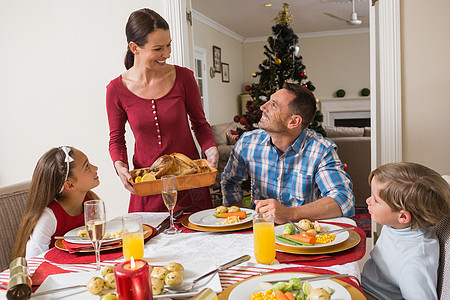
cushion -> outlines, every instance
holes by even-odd
[[[327,134],[327,138],[338,137],[362,137],[364,134],[364,128],[354,127],[342,127],[328,126],[324,126],[324,128]]]
[[[232,134],[229,132],[226,133],[227,141],[227,145],[232,145],[236,144],[236,143],[238,139],[238,135],[236,134]]]
[[[364,127],[364,136],[369,137],[371,136],[371,127]]]
[[[214,125],[211,126],[214,137],[217,145],[226,145],[227,143],[226,133],[228,132],[231,124],[234,124],[234,122],[229,122],[231,123],[227,123]]]

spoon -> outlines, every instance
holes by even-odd
[[[226,263],[211,271],[195,279],[192,283],[188,283],[177,286],[169,286],[165,288],[168,292],[173,293],[183,293],[190,292],[194,287],[196,283],[208,276],[216,274],[217,272],[225,270],[239,264],[249,260],[252,257],[248,255],[245,255]]]

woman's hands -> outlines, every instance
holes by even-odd
[[[128,165],[122,161],[115,161],[114,166],[118,175],[124,186],[127,190],[134,194],[136,194],[134,189],[130,182],[132,179],[128,169]]]
[[[205,154],[207,159],[210,163],[212,167],[217,168],[218,164],[219,154],[217,146],[215,146],[208,148],[205,152]]]

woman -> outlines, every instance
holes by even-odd
[[[149,211],[167,211],[160,195],[144,196],[137,196],[129,182],[130,177],[125,137],[125,125],[128,120],[135,138],[133,164],[134,168],[149,167],[159,156],[176,152],[182,153],[193,159],[200,158],[189,127],[188,116],[198,142],[207,158],[213,166],[217,165],[218,153],[213,134],[204,114],[198,87],[191,71],[185,68],[167,64],[166,60],[171,56],[171,38],[168,24],[159,14],[152,10],[144,8],[133,12],[129,17],[126,27],[128,47],[125,59],[125,66],[128,70],[108,84],[106,97],[110,134],[109,151],[117,173],[125,187],[132,193],[128,212]],[[213,207],[208,187],[179,192],[176,208],[188,211],[197,211]]]

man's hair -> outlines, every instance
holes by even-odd
[[[394,211],[406,210],[411,214],[411,220],[410,224],[412,229],[425,228],[433,226],[450,213],[450,189],[449,185],[442,176],[433,170],[420,164],[410,162],[387,163],[372,171],[369,176],[369,186],[374,176],[382,185],[379,194],[380,198],[387,203],[390,208]]]
[[[285,82],[283,88],[295,95],[294,99],[290,102],[289,107],[290,110],[293,115],[300,115],[302,118],[302,128],[306,128],[312,121],[315,115],[317,108],[316,103],[316,99],[314,95],[311,91],[304,87],[298,84]]]

